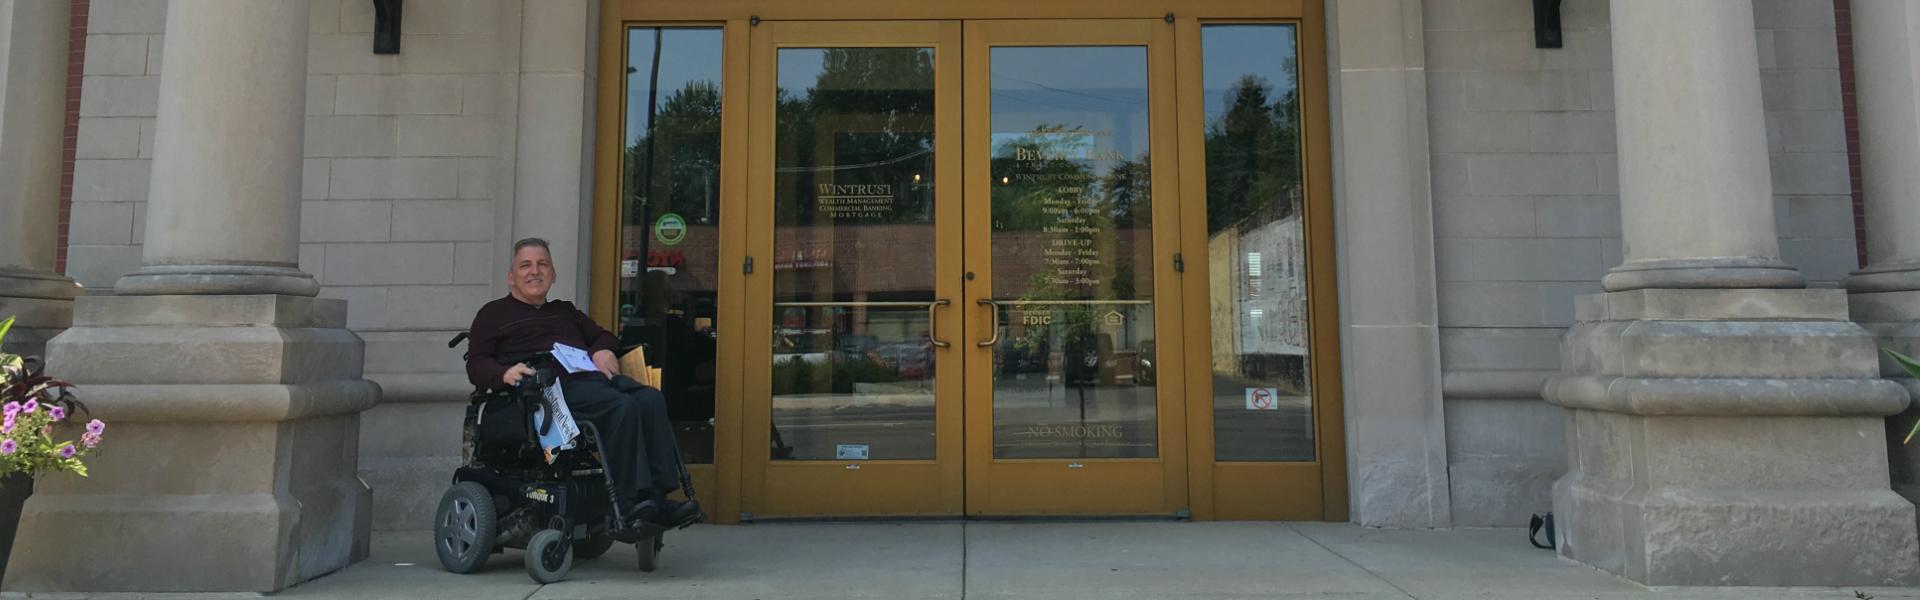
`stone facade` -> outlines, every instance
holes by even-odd
[[[417,423],[457,423],[467,387],[458,351],[443,345],[485,301],[504,295],[503,260],[513,239],[535,235],[555,241],[555,258],[571,268],[555,288],[555,298],[576,298],[586,279],[581,215],[590,187],[582,172],[591,116],[585,60],[594,44],[592,1],[542,1],[531,11],[522,0],[414,0],[406,3],[401,54],[372,54],[373,3],[343,0],[311,0],[299,265],[321,284],[320,297],[348,300],[347,324],[367,343],[365,373],[387,391],[382,406],[367,414],[363,437],[362,474],[376,490],[376,528],[423,528],[459,452],[457,430],[423,435]],[[111,293],[115,280],[140,264],[167,3],[150,0],[100,0],[92,4],[76,170],[69,272],[93,294]],[[522,53],[523,33],[545,41]],[[542,125],[524,133],[515,125],[524,118]]]
[[[1609,10],[1607,0],[1568,0],[1563,3],[1564,48],[1535,49],[1530,1],[1524,0],[1425,0],[1428,100],[1433,168],[1433,193],[1447,440],[1454,526],[1518,526],[1548,507],[1550,486],[1566,469],[1560,410],[1540,402],[1540,383],[1559,366],[1559,337],[1573,321],[1574,296],[1600,291],[1600,277],[1622,261]],[[1754,11],[1781,254],[1817,287],[1833,287],[1856,267],[1833,7],[1824,0],[1757,0]]]
[[[1550,506],[1551,484],[1568,469],[1563,409],[1542,402],[1541,384],[1561,363],[1561,335],[1576,321],[1574,297],[1600,291],[1601,277],[1623,260],[1609,2],[1565,0],[1565,48],[1534,49],[1530,0],[1328,0],[1343,349],[1352,517],[1362,524],[1401,527],[1516,525]],[[375,528],[421,528],[457,452],[457,430],[417,425],[455,422],[466,388],[456,353],[443,345],[482,301],[501,294],[499,259],[517,236],[553,238],[564,275],[555,297],[576,297],[584,290],[596,16],[585,0],[467,0],[410,0],[400,56],[371,54],[372,3],[355,0],[311,0],[299,265],[318,280],[322,297],[348,300],[346,324],[365,341],[365,376],[382,384],[385,404],[366,413],[361,429],[360,473],[373,486]],[[1856,265],[1832,6],[1828,0],[1755,0],[1754,24],[1780,255],[1817,287],[1836,286]],[[166,10],[154,0],[93,0],[83,96],[68,273],[95,294],[108,294],[118,277],[140,266]]]

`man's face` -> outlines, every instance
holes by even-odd
[[[537,246],[529,246],[520,249],[514,256],[509,275],[509,286],[521,300],[541,302],[545,300],[555,280],[555,270],[548,250]]]

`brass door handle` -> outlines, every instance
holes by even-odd
[[[989,339],[976,343],[980,347],[990,347],[996,345],[1000,338],[1000,331],[998,323],[998,312],[999,304],[997,301],[983,298],[978,300],[978,304],[990,307],[990,313],[989,324],[992,329],[992,334]]]
[[[941,348],[947,348],[952,345],[948,342],[940,340],[937,334],[937,324],[938,322],[936,312],[939,307],[947,306],[952,303],[947,299],[939,299],[932,302],[927,305],[929,324],[928,336],[931,343],[934,347]]]

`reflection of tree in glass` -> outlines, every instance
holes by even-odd
[[[1299,100],[1296,88],[1285,89],[1276,100],[1274,86],[1262,76],[1245,75],[1229,89],[1226,110],[1208,123],[1205,140],[1209,233],[1216,233],[1266,209],[1280,212],[1259,220],[1265,222],[1286,217],[1297,209],[1287,200],[1302,184],[1300,145]],[[1295,66],[1291,63],[1281,63],[1289,81]]]
[[[1070,129],[1060,125],[1040,125],[1020,137],[998,143],[992,150],[990,170],[993,175],[991,213],[994,231],[1042,231],[1059,223],[1059,215],[1050,211],[1049,200],[1066,197],[1093,196],[1089,193],[1063,194],[1061,188],[1078,187],[1084,189],[1098,184],[1093,165],[1088,161],[1066,158],[1080,155],[1086,144],[1080,127]],[[1038,159],[1029,159],[1021,157],[1043,157]]]
[[[927,222],[932,218],[934,73],[932,50],[918,48],[822,49],[820,72],[812,86],[804,90],[777,89],[776,143],[778,147],[777,186],[798,200],[815,198],[816,185],[892,184],[893,204],[882,216],[837,219],[873,224]],[[809,201],[776,202],[776,223],[789,224],[813,223],[820,204]],[[816,156],[822,149],[832,152],[830,156]]]
[[[1060,239],[1088,245],[1067,247],[1068,252],[1092,251],[1098,262],[1072,260],[1065,266],[1049,262],[1045,255],[1020,258],[1049,265],[1035,272],[1017,298],[1024,300],[1136,299],[1133,249],[1121,247],[1118,230],[1127,229],[1148,236],[1151,207],[1149,160],[1144,154],[1136,159],[1110,160],[1095,154],[1096,141],[1084,128],[1043,124],[1018,137],[996,141],[991,166],[993,230],[997,233],[1040,235],[1049,243]],[[1052,327],[1035,327],[1010,343],[1018,351],[1028,351],[1048,341],[1050,330],[1062,332],[1088,331],[1108,308],[1085,305],[1051,305]],[[1062,274],[1066,267],[1085,271],[1094,284],[1073,282],[1081,277]],[[1063,224],[1061,211],[1072,211],[1083,222]],[[1133,238],[1134,245],[1150,242],[1143,238]]]
[[[652,216],[668,212],[678,212],[695,223],[707,224],[716,220],[718,183],[721,93],[717,82],[702,80],[692,82],[668,95],[658,108],[651,134],[644,132],[627,147],[623,203],[629,224],[647,225]],[[651,202],[646,211],[642,211],[642,198]],[[651,181],[653,190],[646,189]]]

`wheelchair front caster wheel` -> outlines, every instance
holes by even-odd
[[[453,486],[443,495],[436,513],[434,534],[436,553],[446,571],[461,574],[473,573],[484,567],[488,558],[495,552],[496,522],[495,504],[491,493],[477,482],[462,482]]]
[[[635,545],[638,555],[638,569],[643,572],[652,572],[656,570],[658,565],[658,553],[664,546],[662,538],[665,532],[661,532],[639,541]]]
[[[560,530],[546,529],[536,533],[527,544],[525,555],[525,566],[530,577],[539,583],[548,584],[559,582],[569,574],[573,565],[574,554],[572,545],[565,540]]]

